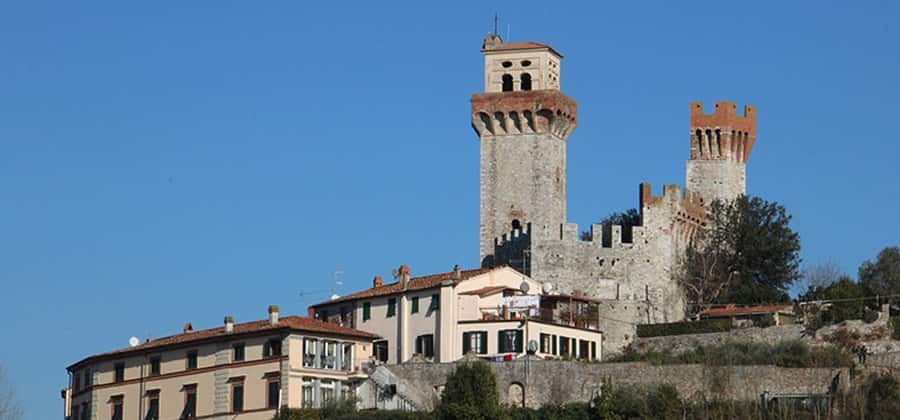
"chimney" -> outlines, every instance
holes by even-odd
[[[455,265],[453,269],[453,280],[457,282],[461,281],[461,270],[459,266],[460,265]]]
[[[373,288],[375,287],[379,287],[383,285],[383,281],[380,275],[376,275],[373,280]]]
[[[278,323],[279,321],[279,306],[277,305],[271,305],[268,307],[269,321],[270,325],[274,325]]]
[[[399,267],[399,273],[398,277],[402,290],[406,290],[407,289],[410,276],[410,268],[404,264]]]
[[[187,323],[185,323],[183,329],[183,333],[189,333],[193,331],[193,328],[191,323],[189,322]]]
[[[232,316],[225,316],[224,318],[225,328],[225,332],[228,333],[232,333],[234,329],[234,321]]]

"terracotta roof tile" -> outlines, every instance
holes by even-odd
[[[314,307],[369,298],[391,295],[401,293],[402,289],[399,282],[393,283],[371,288],[335,299],[321,302],[311,306]],[[453,282],[453,271],[449,272],[418,277],[411,278],[407,286],[407,291],[424,290],[440,286],[441,282],[449,280]],[[485,268],[461,271],[461,281],[483,274],[502,267]]]
[[[213,341],[218,337],[231,337],[237,335],[254,333],[264,331],[288,330],[349,336],[367,339],[379,338],[378,335],[343,326],[306,317],[296,316],[286,316],[280,318],[278,323],[271,325],[268,319],[235,324],[232,333],[226,333],[224,326],[179,334],[156,339],[131,347],[124,348],[105,353],[90,356],[70,366],[71,368],[89,360],[106,358],[182,344],[204,341]]]
[[[497,45],[492,48],[484,49],[483,52],[500,51],[523,50],[534,49],[548,49],[561,57],[563,55],[547,44],[530,41],[526,41],[524,42],[507,42]]]
[[[518,291],[520,289],[517,289],[505,286],[489,286],[486,287],[470,291],[460,293],[460,295],[477,295],[482,297],[497,293],[502,292],[506,290]]]
[[[712,317],[750,315],[765,314],[789,312],[793,312],[793,305],[787,304],[777,304],[754,306],[738,306],[731,304],[724,307],[708,309],[700,312],[700,316]]]

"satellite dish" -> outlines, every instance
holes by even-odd
[[[140,342],[138,338],[133,336],[128,339],[130,347],[134,347],[138,345],[139,345]]]
[[[553,286],[552,283],[548,282],[544,282],[542,285],[542,289],[544,294],[548,294],[553,290]]]
[[[528,344],[527,349],[530,354],[536,353],[538,349],[538,345],[537,341],[532,339],[533,340],[529,340]]]
[[[334,300],[340,298],[340,295],[336,294],[332,294],[330,298],[330,300]]]
[[[520,287],[519,287],[522,292],[527,294],[530,289],[530,286],[527,281],[523,281],[520,285]]]

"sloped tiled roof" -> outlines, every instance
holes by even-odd
[[[202,330],[198,330],[151,340],[133,347],[124,348],[105,353],[90,356],[70,366],[70,368],[90,360],[121,356],[131,353],[136,353],[189,343],[205,341],[213,341],[220,337],[232,337],[236,335],[256,333],[264,331],[291,330],[315,333],[322,333],[372,339],[379,338],[378,335],[339,325],[306,317],[296,316],[284,316],[275,325],[271,325],[268,319],[235,324],[232,333],[226,333],[224,326]]]
[[[315,307],[337,303],[396,294],[403,292],[402,288],[399,282],[374,287],[335,299],[317,303],[311,307]],[[443,281],[453,281],[453,271],[443,273],[411,278],[407,286],[407,291],[424,290],[440,286]],[[464,281],[471,278],[497,269],[501,269],[502,267],[484,268],[461,271],[460,281]]]
[[[548,49],[561,57],[562,55],[550,46],[546,44],[530,41],[526,41],[524,42],[506,42],[484,50],[485,52],[500,51],[522,50],[535,49]]]
[[[501,286],[489,286],[482,288],[470,291],[459,293],[461,295],[477,295],[482,297],[502,292],[506,290],[518,291],[519,289],[512,288],[507,286]]]
[[[787,304],[775,304],[755,306],[738,306],[733,304],[729,304],[724,307],[705,310],[700,312],[699,316],[712,317],[718,317],[765,314],[784,313],[786,312],[793,313],[793,305]]]

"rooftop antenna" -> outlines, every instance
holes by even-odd
[[[336,270],[333,274],[333,283],[331,291],[331,294],[334,295],[336,294],[336,290],[338,286],[342,285],[342,281],[338,278],[339,275],[345,273],[341,270]]]
[[[508,43],[511,38],[510,37],[510,24],[508,24],[507,27],[507,35],[505,39],[506,39]]]
[[[498,28],[499,20],[499,16],[497,12],[495,12],[494,21],[494,32],[493,30],[494,35],[498,35]]]

